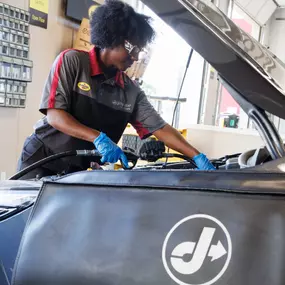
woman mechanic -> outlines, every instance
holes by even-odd
[[[135,12],[132,7],[120,1],[108,0],[92,14],[90,23],[91,31],[91,43],[95,46],[89,53],[75,50],[66,50],[59,54],[52,67],[44,87],[39,111],[45,115],[35,126],[35,131],[25,142],[18,166],[18,171],[41,159],[53,154],[70,150],[87,149],[97,149],[102,155],[102,163],[115,163],[120,159],[125,166],[129,163],[123,152],[117,144],[128,123],[132,124],[141,138],[146,138],[152,134],[169,147],[193,159],[199,170],[211,170],[215,169],[207,157],[192,146],[183,138],[179,132],[164,121],[148,101],[144,92],[123,72],[137,60],[140,52],[154,38],[154,31],[151,26],[149,17]],[[41,176],[56,174],[67,168],[71,171],[81,170],[89,167],[88,161],[80,158],[69,160],[63,160],[59,162],[47,165],[35,171]],[[33,172],[25,176],[25,179],[36,176]]]

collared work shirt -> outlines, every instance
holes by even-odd
[[[166,125],[165,121],[159,115],[148,101],[143,91],[126,75],[123,72],[117,71],[116,76],[110,79],[106,79],[98,63],[98,51],[95,47],[89,53],[81,51],[71,50],[67,50],[63,52],[56,58],[45,85],[40,106],[40,111],[45,115],[48,109],[60,109],[69,113],[77,120],[84,125],[105,133],[117,144],[128,123],[132,124],[141,138],[145,138],[150,135],[155,131]],[[35,131],[38,136],[50,150],[54,153],[71,150],[86,149],[93,149],[94,145],[92,143],[71,137],[55,129],[47,123],[46,116],[35,126]]]

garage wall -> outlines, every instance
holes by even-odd
[[[33,79],[32,83],[28,84],[27,95],[27,103],[25,109],[17,109],[0,107],[0,132],[1,136],[0,145],[0,172],[2,179],[11,175],[15,172],[17,161],[25,138],[33,132],[33,126],[36,121],[41,118],[41,114],[38,112],[38,108],[41,96],[42,89],[50,68],[57,54],[61,51],[72,46],[73,36],[73,30],[68,22],[63,18],[64,12],[62,8],[62,1],[49,1],[48,29],[47,30],[30,25],[31,42],[30,49],[30,59],[34,62],[33,75]],[[29,6],[29,0],[2,0],[1,2],[27,10]]]
[[[276,1],[270,0],[235,0],[236,3],[249,15],[258,23],[263,26],[268,20],[274,12],[277,7]]]
[[[285,8],[278,8],[267,23],[264,29],[263,38],[263,44],[267,46],[271,52],[277,56],[284,64],[285,62],[285,40],[284,36],[285,26]],[[274,116],[273,118],[276,125],[279,131],[282,135],[285,135],[285,121]]]
[[[222,128],[213,126],[199,125],[194,125],[187,129],[187,140],[193,145],[200,151],[204,153],[210,158],[217,158],[222,157],[226,155],[245,152],[245,151],[258,148],[263,146],[264,144],[261,138],[257,132],[249,129],[245,130],[232,129],[228,128]]]
[[[268,45],[271,51],[285,63],[285,40],[284,36],[285,26],[285,8],[280,8],[275,11],[275,12],[271,18],[270,24],[268,41]]]

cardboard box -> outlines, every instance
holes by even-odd
[[[93,47],[93,46],[90,42],[90,29],[89,20],[85,18],[83,18],[79,30],[77,34],[75,43],[73,47],[75,49],[86,51],[90,51]]]

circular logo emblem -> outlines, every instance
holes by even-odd
[[[230,235],[225,226],[218,220],[211,216],[203,214],[197,214],[185,218],[174,225],[167,235],[164,241],[162,251],[162,258],[163,264],[168,274],[177,284],[184,285],[210,285],[215,283],[226,271],[230,261],[232,252],[232,245]]]
[[[79,82],[78,85],[79,88],[84,91],[89,91],[91,89],[89,84],[88,84],[84,82]]]

